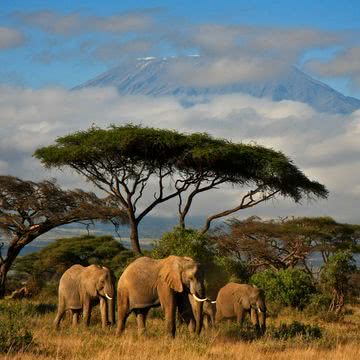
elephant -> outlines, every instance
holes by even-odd
[[[195,331],[195,326],[196,322],[195,320],[195,316],[197,309],[197,302],[194,297],[189,294],[178,294],[181,296],[177,296],[178,316],[180,323],[186,323],[191,334]],[[206,330],[213,326],[215,322],[215,305],[216,301],[212,301],[206,297],[203,302],[203,326]]]
[[[209,329],[209,328],[214,326],[215,322],[216,306],[216,301],[212,301],[208,299],[204,302],[203,307],[203,324],[205,329]]]
[[[216,304],[216,312],[215,321],[218,322],[225,318],[231,318],[236,317],[238,323],[242,325],[245,313],[246,312],[250,313],[252,323],[260,334],[264,334],[266,329],[266,308],[263,290],[254,285],[233,283],[229,283],[222,287],[217,295]]]
[[[166,330],[171,337],[175,337],[176,327],[176,309],[182,310],[182,301],[190,297],[196,300],[193,307],[193,320],[195,324],[195,330],[198,335],[202,327],[202,304],[206,299],[202,298],[204,295],[204,285],[203,276],[199,266],[192,258],[176,256],[172,255],[163,259],[154,259],[147,257],[140,257],[130,264],[125,270],[118,281],[117,295],[118,322],[116,335],[120,335],[124,331],[126,322],[128,315],[132,312],[136,313],[139,334],[144,333],[145,329],[146,317],[150,308],[154,307],[161,306],[165,314]]]
[[[105,267],[97,265],[91,265],[86,267],[76,264],[65,271],[60,280],[58,294],[58,311],[54,323],[56,328],[58,328],[61,320],[68,309],[71,313],[72,317],[72,323],[74,326],[78,324],[79,315],[82,311],[85,324],[88,326],[90,322],[91,310],[93,305],[100,299],[100,307],[102,326],[104,329],[108,323],[115,324],[115,314],[114,287],[113,276],[110,270]]]

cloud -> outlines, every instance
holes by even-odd
[[[97,62],[114,65],[131,58],[151,56],[163,56],[165,50],[170,55],[187,55],[195,52],[203,59],[199,65],[194,65],[180,57],[178,62],[173,62],[168,74],[170,81],[175,79],[180,85],[207,86],[217,86],[241,82],[271,80],[277,78],[288,71],[290,67],[298,64],[305,52],[309,50],[336,46],[348,41],[352,34],[344,32],[325,31],[312,28],[288,28],[252,26],[244,24],[228,25],[212,23],[192,24],[182,19],[170,17],[169,12],[157,8],[153,9],[140,10],[106,16],[94,15],[84,11],[65,13],[47,10],[13,13],[11,18],[28,31],[30,26],[41,30],[43,38],[56,40],[55,45],[43,47],[32,58],[46,64],[58,61],[80,61],[87,64]]]
[[[81,12],[73,12],[65,14],[59,12],[46,10],[36,11],[28,13],[24,12],[18,12],[11,15],[16,19],[25,24],[38,28],[47,33],[65,36],[72,36],[92,32],[126,33],[129,32],[143,31],[151,27],[152,23],[152,19],[151,14],[157,10],[148,10],[136,11],[108,16],[102,16],[86,15]]]
[[[207,101],[193,99],[193,105],[187,108],[174,97],[119,96],[115,88],[89,88],[76,91],[68,91],[61,88],[46,88],[38,90],[8,87],[0,87],[0,172],[37,180],[46,177],[56,177],[64,187],[80,187],[93,190],[91,184],[84,182],[82,178],[69,171],[50,171],[43,169],[40,163],[31,156],[37,147],[53,143],[56,137],[82,129],[86,129],[95,124],[101,127],[106,127],[110,124],[140,123],[146,126],[175,129],[182,132],[205,131],[215,136],[227,138],[233,141],[246,143],[255,142],[284,152],[312,179],[317,180],[328,186],[330,193],[330,200],[311,203],[305,203],[300,206],[286,200],[280,199],[247,211],[241,214],[255,214],[263,216],[276,216],[288,214],[299,215],[331,215],[343,221],[359,221],[354,210],[360,200],[360,172],[356,171],[359,167],[359,145],[356,141],[360,127],[360,111],[347,116],[318,113],[307,105],[291,101],[273,102],[267,99],[260,99],[240,94],[227,95],[211,98]],[[231,188],[222,188],[214,193],[198,198],[192,211],[192,215],[205,215],[212,211],[224,210],[238,201],[238,190]],[[176,215],[176,203],[169,203],[157,209],[158,214]]]
[[[306,63],[306,68],[315,74],[322,76],[329,77],[345,77],[350,78],[351,84],[355,87],[359,89],[360,87],[360,64],[359,60],[360,56],[360,47],[350,47],[352,48],[347,48],[335,54],[335,56],[329,59],[323,60],[316,59],[310,60]]]
[[[20,46],[24,44],[26,40],[25,35],[20,31],[11,28],[5,27],[1,27],[0,25],[0,50],[2,50],[16,47]]]
[[[340,33],[303,28],[285,28],[230,25],[205,24],[191,27],[179,35],[171,33],[168,35],[169,41],[173,41],[180,48],[192,48],[201,56],[202,60],[195,64],[184,59],[174,62],[169,74],[182,84],[198,86],[213,86],[229,84],[237,82],[249,82],[269,80],[278,78],[296,64],[306,50],[317,48],[324,48],[338,44],[344,41],[349,35],[345,33]]]

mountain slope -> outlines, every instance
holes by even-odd
[[[115,86],[121,95],[133,95],[137,94],[155,96],[173,95],[182,97],[187,96],[208,96],[242,92],[257,97],[266,97],[275,101],[290,100],[306,103],[321,112],[348,114],[360,108],[360,100],[355,98],[345,96],[323,83],[312,78],[296,68],[292,68],[285,76],[275,80],[252,83],[236,83],[222,86],[200,87],[180,85],[176,80],[169,76],[169,69],[177,58],[145,58],[137,60],[130,64],[116,67],[73,89],[98,86],[102,87],[109,86]],[[188,57],[185,61],[192,62],[194,66],[201,66],[201,60],[196,57]]]

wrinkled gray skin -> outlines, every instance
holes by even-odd
[[[84,321],[87,326],[89,325],[92,307],[96,302],[100,300],[100,307],[102,326],[104,329],[108,323],[115,324],[114,303],[114,287],[112,274],[108,268],[96,265],[92,265],[85,267],[78,265],[74,265],[65,271],[60,280],[59,287],[58,311],[54,323],[56,328],[58,328],[61,320],[68,309],[71,312],[73,325],[77,325],[80,313],[83,312]]]
[[[117,295],[118,319],[117,334],[119,335],[124,331],[127,317],[132,312],[136,313],[139,334],[142,334],[145,330],[146,317],[150,308],[160,306],[164,309],[167,333],[174,338],[176,329],[176,308],[182,306],[181,298],[185,300],[189,298],[189,294],[193,294],[199,298],[204,298],[204,287],[203,278],[198,265],[193,259],[186,257],[170,256],[166,258],[158,260],[146,257],[142,257],[137,259],[127,267],[118,282]],[[196,333],[199,334],[202,327],[202,302],[195,301],[192,314]]]
[[[245,284],[229,283],[220,289],[216,301],[216,313],[215,320],[218,322],[225,318],[231,318],[236,317],[238,323],[242,325],[245,313],[246,312],[250,313],[252,323],[261,334],[265,333],[266,327],[266,308],[263,290],[253,285]]]

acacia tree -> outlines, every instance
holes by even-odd
[[[301,265],[311,274],[311,270],[307,263],[309,254],[315,252],[321,252],[325,264],[328,260],[329,256],[340,249],[347,249],[353,251],[359,251],[360,225],[337,223],[334,219],[327,217],[298,217],[264,221],[258,217],[251,217],[244,220],[231,219],[228,223],[231,232],[219,235],[218,242],[222,250],[235,256],[241,260],[246,262],[255,269],[270,267],[274,270],[281,270]]]
[[[332,291],[332,300],[328,310],[337,314],[341,312],[345,303],[345,297],[350,289],[350,277],[357,269],[355,261],[350,251],[339,251],[330,256],[328,262],[322,267],[321,276],[321,282]]]
[[[23,248],[39,236],[58,226],[70,223],[95,220],[110,221],[116,224],[125,223],[127,219],[126,213],[110,198],[100,199],[95,194],[78,190],[63,190],[53,181],[43,181],[38,183],[30,181],[26,181],[10,176],[0,176],[0,229],[9,240],[5,254],[1,253],[4,243],[0,247],[0,299],[5,295],[6,276],[15,259]]]
[[[237,206],[208,217],[201,233],[208,231],[213,220],[233,213],[238,210],[248,208],[270,199],[279,194],[299,201],[304,197],[327,197],[327,191],[324,186],[314,181],[310,181],[284,154],[256,145],[235,144],[223,139],[216,139],[204,133],[182,134],[174,131],[130,125],[112,126],[106,130],[93,127],[85,131],[78,132],[56,139],[56,144],[36,150],[34,155],[47,167],[69,167],[75,170],[108,194],[115,196],[119,202],[127,211],[131,229],[130,237],[133,251],[141,253],[138,235],[138,226],[142,219],[158,205],[178,196],[179,202],[178,206],[180,226],[185,228],[185,221],[195,197],[199,194],[216,188],[222,184],[231,184],[245,190]],[[149,196],[144,197],[145,192],[153,192],[153,196],[149,201]]]

